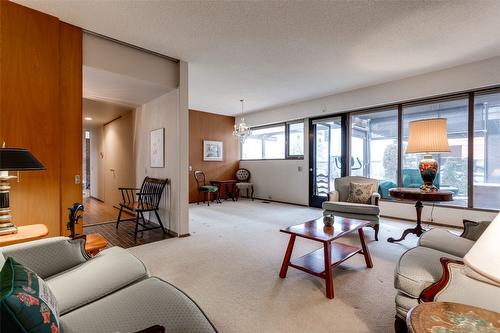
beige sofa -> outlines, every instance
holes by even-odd
[[[410,249],[403,254],[396,266],[394,282],[397,293],[395,298],[396,308],[396,318],[395,327],[397,332],[406,332],[405,322],[408,311],[413,307],[424,301],[443,301],[454,302],[472,305],[500,312],[500,287],[495,283],[483,278],[479,278],[465,266],[462,260],[491,222],[478,222],[464,221],[464,232],[459,236],[442,229],[432,229],[421,236],[417,247]]]
[[[54,237],[0,248],[0,268],[7,256],[31,269],[47,282],[59,305],[61,332],[91,332],[137,332],[155,325],[164,326],[167,332],[216,332],[215,327],[195,302],[179,289],[167,282],[155,277],[151,277],[143,263],[124,248],[114,247],[104,250],[96,256],[91,258],[85,253],[83,239],[74,240],[64,237]]]

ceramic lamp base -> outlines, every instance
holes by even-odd
[[[420,188],[424,191],[429,192],[433,191],[437,191],[438,189],[433,183],[436,177],[438,169],[438,162],[434,159],[433,159],[431,155],[424,155],[424,159],[421,160],[419,164],[419,170],[424,184]]]

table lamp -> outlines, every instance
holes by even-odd
[[[13,176],[9,175],[9,171],[22,171],[43,170],[47,169],[27,150],[22,148],[5,148],[5,142],[2,148],[0,148],[0,235],[5,234],[17,233],[17,227],[12,222],[12,218],[9,201],[9,193],[10,189],[9,180],[18,178],[18,176]]]
[[[476,273],[500,285],[500,255],[498,243],[500,236],[500,213],[490,224],[464,257],[464,262],[466,266]]]
[[[441,153],[450,151],[448,143],[447,123],[447,119],[443,118],[435,118],[431,119],[427,119],[414,121],[409,122],[409,130],[408,143],[406,153],[424,153],[424,157],[419,163],[419,169],[423,182],[421,189],[427,192],[438,190],[433,183],[439,169],[438,162],[432,158],[432,153]]]

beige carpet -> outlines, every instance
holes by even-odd
[[[412,235],[400,244],[391,244],[385,241],[390,236],[398,236],[411,224],[387,219],[382,220],[378,243],[374,241],[372,228],[368,228],[365,232],[375,268],[367,269],[362,256],[358,255],[345,262],[334,271],[334,284],[335,298],[329,301],[325,296],[324,280],[289,267],[287,279],[279,279],[278,274],[289,236],[278,231],[281,227],[296,224],[321,216],[321,210],[282,204],[242,200],[236,203],[231,201],[209,206],[190,205],[191,237],[170,239],[136,247],[129,250],[143,260],[152,273],[172,283],[186,292],[200,305],[221,332],[393,332],[394,302],[393,273],[396,261],[404,251],[416,244],[416,237]],[[297,257],[321,246],[318,242],[297,238],[292,258]],[[345,238],[344,242],[358,244],[357,233]]]

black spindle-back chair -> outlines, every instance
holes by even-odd
[[[143,182],[141,188],[127,188],[123,187],[119,188],[122,196],[122,203],[120,203],[120,209],[117,220],[116,228],[118,228],[120,221],[126,221],[135,220],[136,224],[134,234],[134,240],[137,240],[137,233],[140,232],[161,228],[165,234],[167,233],[158,212],[161,197],[165,187],[168,183],[168,179],[161,179],[146,177]],[[147,221],[144,217],[144,212],[154,212],[159,224],[157,227],[153,227],[146,225]],[[136,214],[135,218],[125,219],[121,219],[121,215],[124,208]],[[140,224],[141,229],[138,228]]]

